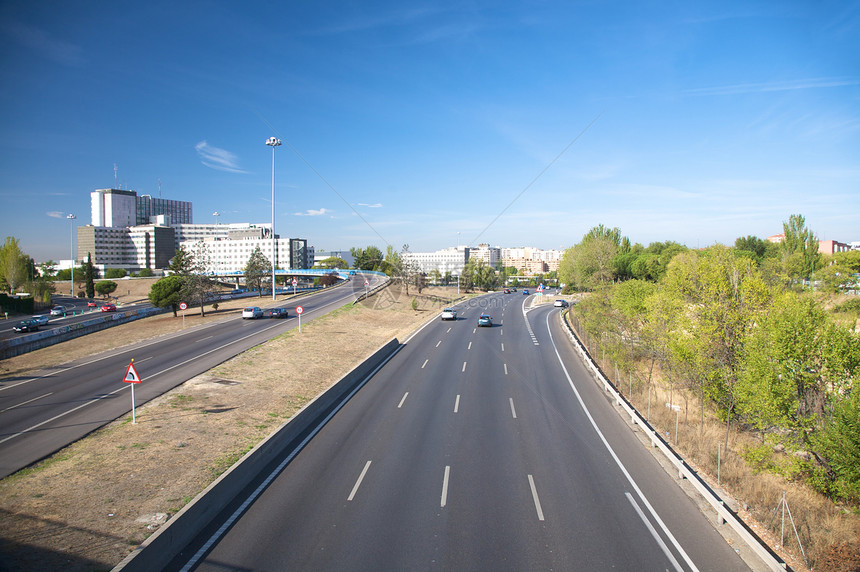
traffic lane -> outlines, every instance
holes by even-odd
[[[713,526],[714,514],[703,515],[698,507],[640,442],[619,415],[614,405],[595,382],[575,352],[558,320],[559,309],[543,307],[528,314],[530,319],[534,315],[536,325],[535,329],[547,362],[558,364],[557,350],[561,356],[575,385],[589,411],[581,410],[578,419],[586,421],[589,427],[576,429],[575,434],[596,433],[588,415],[593,418],[602,435],[631,477],[627,487],[633,499],[668,546],[672,546],[671,536],[700,570],[748,570],[747,566]],[[564,371],[560,369],[553,377],[558,381],[552,385],[559,389],[559,398],[573,394]],[[683,554],[676,554],[677,559],[683,563]],[[656,515],[649,512],[648,505],[652,506]],[[645,500],[638,497],[639,490]],[[548,394],[547,399],[555,398]]]
[[[518,431],[504,395],[495,379],[503,374],[497,359],[488,353],[474,358],[474,367],[457,368],[460,360],[427,373],[421,366],[426,354],[417,350],[412,357],[398,354],[388,365],[400,365],[363,388],[297,457],[207,557],[201,569],[293,567],[375,569],[426,564],[460,568],[527,567],[573,563],[582,546],[568,552],[570,525],[563,525],[549,548],[535,501],[534,481],[526,470],[513,470],[509,453]],[[647,562],[640,549],[627,563]],[[394,414],[378,412],[380,401]],[[411,399],[401,399],[394,411],[394,402],[401,393]],[[423,391],[415,385],[432,386],[435,391]],[[376,389],[382,389],[386,397],[379,399]]]

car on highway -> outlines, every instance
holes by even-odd
[[[529,290],[527,289],[523,289],[522,292],[523,295],[529,295]]]
[[[457,320],[457,313],[455,309],[451,308],[444,308],[441,314],[441,320]]]
[[[255,319],[263,317],[263,310],[258,307],[245,307],[242,312],[242,319]]]
[[[288,310],[285,308],[272,308],[270,312],[270,318],[288,318]]]
[[[566,300],[562,299],[559,299],[555,300],[554,305],[556,307],[566,307],[568,306],[568,302]]]
[[[49,316],[45,315],[39,315],[35,316],[32,316],[30,319],[35,322],[40,326],[45,325],[47,325],[49,321]]]
[[[492,327],[492,320],[490,316],[485,314],[482,314],[478,317],[477,324],[480,327]]]
[[[100,311],[103,312],[114,312],[118,309],[117,308],[113,303],[106,303],[101,306]]]
[[[52,316],[61,316],[65,315],[66,311],[66,307],[59,305],[52,307],[50,314]]]
[[[98,303],[92,300],[91,300],[87,302],[87,307],[90,308],[94,308],[98,307]]]
[[[38,323],[31,319],[23,320],[18,322],[13,326],[13,330],[17,332],[28,332],[37,331],[39,327]]]

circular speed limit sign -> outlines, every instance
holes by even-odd
[[[303,307],[301,306],[297,306],[296,309],[296,313],[300,315],[303,313]]]
[[[182,310],[186,310],[187,308],[187,304],[183,302],[179,304],[179,309]]]

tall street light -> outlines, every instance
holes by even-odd
[[[267,145],[272,147],[272,196],[271,200],[272,208],[272,223],[271,227],[272,245],[272,299],[275,300],[275,203],[274,199],[275,165],[275,148],[281,145],[281,140],[271,136],[266,142]]]
[[[71,284],[70,293],[74,299],[74,264],[75,260],[74,253],[74,243],[73,239],[74,221],[76,219],[76,215],[72,214],[68,214],[66,218],[70,221],[70,244],[71,266]]]

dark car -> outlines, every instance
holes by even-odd
[[[490,316],[485,314],[483,314],[478,317],[477,325],[480,327],[492,327],[492,320]]]
[[[288,310],[285,308],[271,308],[270,318],[288,318]]]
[[[30,319],[32,320],[23,320],[18,322],[13,326],[13,330],[17,332],[30,332],[39,330],[39,325],[37,321]]]

